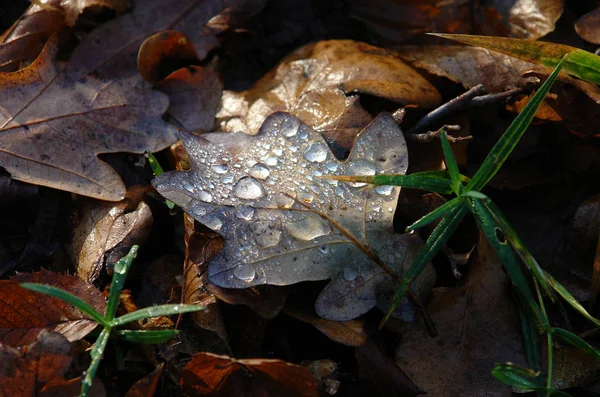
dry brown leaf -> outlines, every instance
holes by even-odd
[[[175,129],[167,125],[161,118],[167,106],[167,97],[142,86],[138,77],[133,76],[114,81],[106,81],[90,76],[70,73],[69,65],[62,73],[53,62],[57,42],[53,38],[46,46],[35,62],[26,68],[14,73],[0,73],[0,101],[2,108],[0,119],[0,163],[16,179],[70,191],[93,197],[115,201],[122,199],[125,193],[125,188],[118,174],[109,166],[98,159],[97,154],[124,151],[142,153],[147,150],[157,151],[173,142],[176,137]]]
[[[466,88],[470,88],[482,83],[488,92],[499,92],[509,89],[518,87],[522,85],[521,75],[526,71],[536,66],[532,64],[518,59],[477,47],[453,46],[426,46],[422,47],[403,47],[399,52],[400,57],[415,67],[424,69],[430,73],[448,78],[453,81],[461,84]]]
[[[427,337],[422,325],[410,324],[404,332],[396,353],[396,361],[415,383],[426,391],[430,397],[445,396],[480,396],[482,391],[488,394],[498,396],[511,396],[511,388],[492,378],[491,371],[497,362],[511,362],[522,365],[526,365],[520,337],[519,317],[507,290],[509,281],[489,243],[481,236],[478,251],[479,263],[475,264],[466,284],[462,287],[453,289],[441,288],[434,292],[434,296],[428,308],[430,314],[438,329],[439,334],[435,341]]]
[[[575,25],[575,29],[578,35],[583,39],[589,42],[596,44],[600,44],[600,8],[598,8],[592,11],[591,11],[579,18]]]
[[[10,281],[6,280],[0,281],[0,332],[0,342],[9,346],[22,346],[33,342],[42,329],[47,329],[61,333],[70,341],[81,339],[94,329],[98,324],[80,312],[77,308],[66,302],[50,296],[24,289],[17,284],[24,282],[33,282],[46,284],[61,288],[77,296],[85,301],[100,313],[104,313],[106,305],[104,297],[93,285],[84,282],[75,276],[55,273],[43,270],[30,274],[20,273]]]
[[[146,376],[135,383],[127,392],[126,397],[151,397],[155,395],[157,385],[162,373],[163,368],[164,364],[160,363],[156,369]]]
[[[363,122],[370,121],[353,98],[345,96],[352,93],[368,94],[402,104],[414,104],[424,108],[431,108],[440,104],[441,97],[438,91],[414,70],[396,57],[382,49],[363,43],[346,40],[331,40],[303,46],[286,57],[280,64],[261,79],[251,90],[240,93],[225,91],[217,118],[223,131],[241,131],[252,135],[256,134],[266,117],[277,111],[290,112],[316,130],[328,130],[327,135],[332,137],[340,134],[331,130],[352,130],[352,138],[364,126]],[[356,117],[348,117],[348,108],[353,108],[359,112]],[[360,120],[360,126],[356,127],[356,119]]]
[[[289,294],[287,289],[277,286],[264,285],[246,289],[237,289],[223,288],[207,282],[206,287],[212,294],[220,300],[233,305],[244,305],[249,307],[257,314],[264,319],[271,319],[277,316],[281,311]]]
[[[224,245],[223,239],[218,234],[194,221],[189,215],[184,214],[186,257],[184,263],[183,286],[182,291],[183,303],[204,306],[204,310],[192,314],[194,322],[203,328],[214,332],[227,343],[228,338],[221,310],[214,295],[207,287],[207,273],[208,262]]]
[[[81,387],[81,379],[77,378],[69,380],[62,379],[72,362],[71,351],[71,344],[60,333],[41,331],[34,342],[26,348],[16,349],[0,344],[0,395],[20,397],[36,396],[45,397],[74,395],[78,394]],[[99,397],[105,395],[104,386],[96,379],[90,391],[90,397]]]
[[[185,394],[191,396],[201,396],[228,397],[232,396],[245,397],[278,397],[282,396],[291,397],[318,397],[318,392],[312,374],[305,368],[279,360],[267,359],[248,359],[236,360],[227,356],[216,355],[209,353],[197,353],[185,367],[180,382]]]
[[[295,307],[287,305],[284,309],[284,313],[293,318],[308,323],[312,325],[332,340],[339,343],[349,346],[357,347],[367,342],[368,336],[362,321],[358,320],[353,320],[340,322],[324,319]]]
[[[562,14],[565,0],[485,0],[486,5],[493,7],[498,10],[508,23],[511,34],[516,37],[535,40],[555,30],[555,24]]]
[[[386,355],[373,341],[370,341],[356,348],[355,353],[358,365],[358,375],[361,382],[369,391],[368,395],[372,397],[403,396],[414,396],[421,393],[419,389],[408,377],[404,371],[396,365],[393,359]],[[424,338],[431,340],[429,337]]]
[[[149,234],[153,223],[153,217],[149,206],[142,200],[145,192],[145,188],[139,186],[130,188],[125,199],[117,203],[103,202],[85,198],[81,198],[81,217],[73,232],[73,240],[70,251],[72,261],[76,264],[78,277],[89,282],[94,282],[104,268],[105,263],[112,264],[125,255],[127,250],[134,244],[142,244]]]
[[[72,27],[83,12],[88,9],[100,10],[104,8],[112,10],[117,14],[123,13],[127,7],[127,0],[47,0],[34,2],[24,13],[0,38],[0,71],[9,72],[19,69],[22,61],[33,61],[38,55],[47,41],[53,34],[61,31],[65,25]]]

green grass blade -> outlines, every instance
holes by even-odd
[[[499,233],[505,234],[502,228],[496,221],[485,205],[479,199],[468,199],[471,203],[470,208],[481,230],[498,256],[507,272],[508,275],[520,296],[529,309],[532,315],[540,321],[544,328],[548,327],[548,320],[541,312],[535,300],[526,278],[521,270],[517,259],[512,249],[506,240],[501,241],[499,237]]]
[[[167,305],[154,306],[141,309],[114,319],[109,323],[113,327],[117,327],[130,322],[152,317],[165,316],[203,310],[204,307],[196,305],[182,304],[165,304]]]
[[[124,286],[125,280],[132,263],[136,256],[139,248],[137,245],[133,245],[127,255],[115,263],[112,281],[111,283],[105,318],[109,322],[114,319],[119,302],[121,292]]]
[[[157,177],[163,174],[164,172],[158,161],[154,155],[149,151],[146,151],[147,158],[151,168],[154,176]]]
[[[20,286],[26,289],[52,296],[62,300],[76,307],[92,319],[104,326],[108,326],[108,321],[89,304],[78,297],[66,291],[59,288],[44,284],[34,283],[21,283]]]
[[[452,193],[451,180],[449,173],[445,171],[425,171],[406,175],[385,175],[363,176],[323,176],[322,178],[337,180],[347,182],[360,182],[378,185],[383,185],[400,186],[408,188],[415,188],[441,194],[448,194]],[[469,178],[461,175],[461,180],[466,183],[469,181]]]
[[[592,53],[570,46],[546,42],[521,39],[499,37],[450,34],[432,34],[437,36],[446,38],[467,44],[481,47],[550,68],[556,67],[564,56],[569,53],[569,57],[564,66],[564,71],[569,74],[596,84],[600,84],[600,57]]]
[[[541,371],[541,361],[539,348],[540,346],[537,328],[532,320],[531,316],[528,316],[526,311],[519,305],[519,311],[521,327],[524,340],[524,345],[528,364],[534,371]]]
[[[441,248],[458,226],[460,222],[464,217],[467,212],[466,205],[461,205],[448,212],[432,232],[425,244],[413,262],[410,268],[404,276],[401,284],[395,294],[391,306],[380,324],[380,329],[385,324],[410,287],[412,283]]]
[[[148,344],[153,344],[165,342],[173,339],[179,334],[179,330],[120,330],[115,332],[119,338],[129,342],[135,343]]]
[[[448,201],[416,221],[411,225],[406,228],[406,231],[409,232],[417,229],[427,225],[435,221],[441,217],[445,215],[459,205],[464,203],[458,198]]]
[[[539,373],[529,369],[510,363],[504,364],[496,364],[492,371],[492,375],[497,379],[503,383],[516,388],[527,390],[544,390],[544,388],[538,384],[535,380],[527,379],[528,377],[536,379]]]
[[[571,306],[581,314],[587,319],[593,323],[598,327],[600,327],[600,320],[597,319],[589,314],[585,308],[573,297],[571,293],[548,273],[544,272],[550,286]]]
[[[100,334],[93,347],[90,354],[91,356],[91,361],[90,365],[85,373],[83,380],[82,379],[81,397],[86,397],[92,385],[93,380],[103,356],[110,334],[111,330],[110,328],[104,328]]]
[[[500,226],[504,233],[506,239],[538,281],[548,297],[553,301],[555,297],[549,284],[545,273],[510,224],[500,209],[493,201],[486,201],[482,203]]]
[[[513,150],[519,141],[529,125],[546,95],[549,91],[559,72],[564,65],[566,58],[563,58],[549,77],[536,93],[525,107],[518,115],[503,135],[492,149],[471,181],[467,184],[466,191],[474,190],[479,191],[489,182],[502,166]]]
[[[589,344],[584,340],[578,336],[566,330],[559,328],[551,328],[552,334],[563,340],[565,342],[591,355],[598,360],[600,360],[600,352],[595,349]]]
[[[454,155],[449,143],[445,129],[443,129],[440,134],[440,138],[447,168],[449,172],[451,180],[451,187],[456,195],[460,195],[462,191],[463,186],[461,181],[459,169]]]

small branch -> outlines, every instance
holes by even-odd
[[[535,88],[535,85],[530,85],[526,87],[518,88],[499,93],[487,94],[482,84],[479,84],[427,114],[417,124],[407,131],[407,134],[417,134],[432,125],[438,122],[443,118],[453,113],[458,111],[499,102],[518,94],[528,92]]]
[[[440,134],[443,130],[450,131],[459,131],[461,126],[455,125],[447,125],[435,131],[429,131],[424,133],[412,134],[407,134],[406,138],[412,141],[419,143],[431,143],[435,139],[439,139]],[[471,135],[463,137],[456,137],[451,135],[447,135],[447,139],[448,139],[450,143],[456,143],[460,142],[464,140],[468,140],[473,139]]]

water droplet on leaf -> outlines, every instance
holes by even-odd
[[[372,163],[368,161],[362,160],[357,160],[351,162],[346,171],[346,175],[367,176],[376,175],[376,166]],[[360,187],[368,185],[365,183],[355,182],[351,182],[347,184],[354,187]]]
[[[245,264],[244,265],[240,265],[233,270],[233,273],[235,277],[246,282],[250,282],[254,279],[256,275],[256,271],[254,267],[255,266]]]
[[[294,222],[289,222],[284,224],[284,227],[288,234],[293,237],[300,240],[309,241],[321,236],[329,234],[330,230],[329,226],[323,222],[320,216],[311,213],[305,215],[300,219]]]
[[[304,153],[304,158],[311,162],[322,162],[326,160],[328,153],[328,148],[323,143],[319,142],[312,142],[309,147]]]
[[[261,163],[257,163],[250,169],[249,174],[251,176],[255,178],[263,180],[267,178],[270,174],[270,170],[266,165]]]
[[[262,184],[257,180],[251,177],[243,177],[233,186],[232,193],[235,196],[241,199],[245,199],[249,200],[262,198],[267,194]]]
[[[212,167],[211,168],[215,173],[219,174],[223,174],[227,173],[228,169],[228,166],[225,164],[214,164],[210,166]]]
[[[343,270],[343,276],[346,281],[353,281],[356,279],[357,275],[357,270],[353,267],[345,267]]]

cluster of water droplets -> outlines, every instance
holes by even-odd
[[[336,159],[321,136],[293,116],[281,114],[267,120],[258,136],[247,138],[237,134],[209,134],[205,137],[212,143],[196,146],[190,155],[201,168],[190,173],[181,186],[194,198],[189,205],[189,212],[198,220],[224,236],[229,243],[210,266],[216,272],[227,273],[231,284],[235,286],[238,280],[249,284],[266,271],[257,271],[255,265],[270,260],[269,268],[273,269],[278,260],[265,258],[283,257],[290,252],[301,251],[296,260],[298,266],[309,261],[326,261],[335,256],[335,250],[328,242],[345,238],[322,217],[306,208],[308,206],[328,214],[352,233],[363,238],[364,222],[372,222],[383,215],[391,220],[397,188],[382,186],[373,189],[362,183],[343,183],[326,177],[338,175],[374,175],[383,171],[377,162],[376,139],[356,150],[359,156],[342,163]],[[233,152],[227,148],[235,144],[222,140],[227,135],[232,139],[246,139],[245,145]],[[344,277],[352,278],[356,270],[344,270]]]

